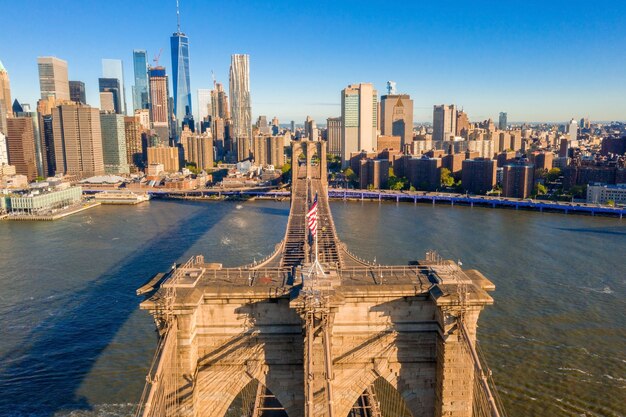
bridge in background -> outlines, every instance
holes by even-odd
[[[295,417],[443,417],[504,416],[489,372],[482,366],[476,343],[476,331],[479,312],[494,301],[487,293],[496,287],[477,270],[464,270],[454,261],[442,259],[432,250],[415,265],[386,266],[365,261],[352,254],[338,238],[328,203],[325,144],[321,142],[292,142],[292,156],[300,162],[293,167],[291,209],[284,238],[264,261],[229,269],[198,256],[164,274],[158,275],[137,291],[146,297],[140,307],[152,313],[161,337],[136,416]],[[307,229],[306,214],[316,193],[318,197],[318,254],[322,269],[314,267],[315,249]]]

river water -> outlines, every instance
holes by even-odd
[[[265,257],[282,238],[288,215],[287,202],[200,202],[156,201],[133,207],[103,206],[54,222],[0,222],[0,416],[129,416],[140,396],[157,342],[150,314],[139,310],[135,289],[153,275],[198,253],[231,267]],[[478,208],[382,203],[332,202],[331,206],[340,237],[356,255],[383,263],[403,264],[422,257],[425,251],[433,248],[446,258],[461,260],[464,268],[477,268],[496,284],[495,305],[484,310],[479,321],[479,341],[497,383],[509,416],[626,416],[626,222],[618,219]]]

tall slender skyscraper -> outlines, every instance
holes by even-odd
[[[249,55],[245,54],[236,54],[231,56],[230,77],[230,87],[231,115],[233,123],[232,137],[237,141],[238,158],[240,160],[247,158],[251,148],[252,133],[251,116],[251,108],[249,82]]]
[[[171,51],[174,101],[174,111],[178,127],[180,127],[186,115],[192,114],[192,109],[189,70],[189,41],[186,35],[180,31],[180,14],[177,0],[177,31],[171,36]]]
[[[38,57],[38,64],[41,98],[45,99],[49,96],[53,96],[59,100],[70,100],[70,95],[68,75],[68,66],[66,61],[55,57]]]
[[[0,106],[4,113],[8,113],[12,103],[11,99],[10,82],[8,73],[0,60],[0,102],[2,102]],[[0,125],[0,130],[2,127]]]
[[[376,138],[378,107],[377,91],[373,87],[372,83],[351,84],[342,91],[341,99],[342,115],[342,125],[341,148],[342,165],[345,167],[349,163],[350,153],[361,151],[373,151],[376,146]]]
[[[133,53],[134,80],[133,93],[133,104],[134,110],[147,109],[149,103],[148,80],[148,75],[147,52],[144,50],[134,50]]]
[[[123,66],[122,60],[116,59],[102,59],[102,68],[103,78],[108,79],[117,79],[119,82],[119,100],[121,103],[120,108],[115,111],[120,114],[126,114],[126,100],[124,79]]]
[[[156,131],[162,141],[168,142],[169,136],[169,122],[168,99],[169,95],[168,82],[165,68],[160,66],[149,69],[150,113],[150,119],[152,126]]]

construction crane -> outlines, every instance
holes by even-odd
[[[160,57],[162,53],[163,49],[162,48],[158,51],[160,52],[153,58],[154,66],[157,67],[159,62]]]

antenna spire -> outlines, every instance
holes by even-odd
[[[177,23],[177,33],[181,33],[180,26],[180,19],[179,4],[179,0],[176,1],[176,5]]]

